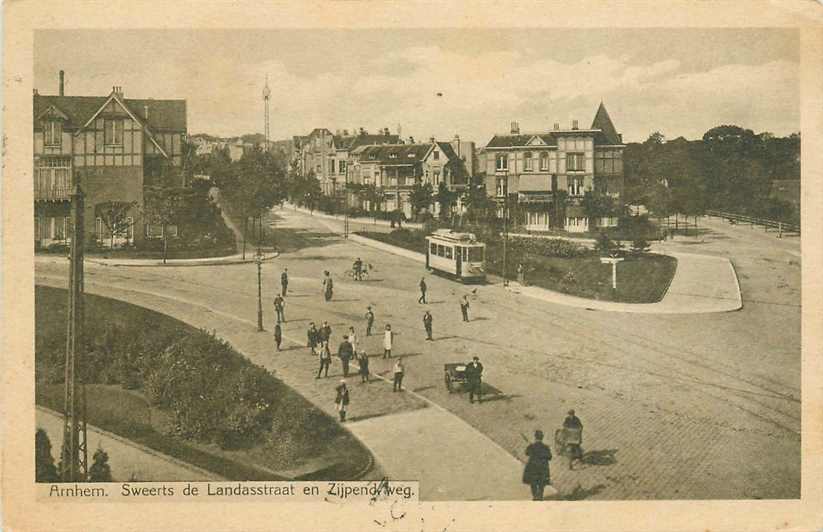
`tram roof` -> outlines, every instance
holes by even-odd
[[[476,236],[472,233],[457,232],[446,229],[440,229],[435,231],[430,235],[427,236],[427,238],[442,240],[457,243],[469,245],[486,245],[477,241]]]

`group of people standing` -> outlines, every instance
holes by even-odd
[[[525,453],[527,460],[522,477],[523,483],[530,485],[533,501],[543,501],[545,486],[551,484],[550,470],[549,463],[553,457],[551,450],[547,445],[543,443],[544,433],[538,429],[534,434],[535,441],[527,446]],[[573,463],[578,460],[583,461],[582,444],[582,432],[583,426],[581,421],[576,415],[574,410],[570,410],[563,423],[563,430],[579,431],[579,437],[573,444],[561,443],[564,448],[558,449],[561,454],[567,454],[569,458],[569,469],[573,469]]]

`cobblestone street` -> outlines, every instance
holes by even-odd
[[[424,305],[417,304],[417,282],[425,272],[421,264],[344,240],[331,232],[329,222],[288,210],[276,210],[276,230],[283,240],[283,255],[263,266],[267,328],[271,329],[270,301],[284,266],[291,276],[284,335],[302,343],[308,321],[330,320],[334,346],[351,324],[372,358],[372,372],[388,374],[391,362],[380,360],[380,337],[363,338],[366,305],[375,306],[377,332],[388,322],[398,334],[395,355],[403,355],[406,365],[405,388],[458,416],[523,462],[526,442],[535,429],[542,429],[550,440],[569,408],[574,408],[584,424],[584,462],[570,472],[563,457],[554,455],[552,478],[563,499],[673,499],[792,498],[800,494],[800,267],[788,244],[768,247],[744,234],[713,228],[699,241],[667,244],[683,252],[727,255],[738,271],[745,306],[737,313],[645,315],[591,311],[525,298],[493,284],[471,288],[427,274],[435,342],[426,342],[421,321]],[[221,313],[231,313],[253,324],[256,312],[256,272],[253,265],[176,268],[87,267],[89,282],[150,291],[209,308],[219,324]],[[485,402],[471,405],[463,394],[449,394],[443,385],[443,363],[467,361],[476,354],[484,364]],[[364,422],[424,407],[422,400],[374,390],[360,412],[353,410],[353,428],[359,416]],[[302,348],[282,352],[277,366],[308,381],[314,362]],[[358,255],[376,268],[368,282],[354,283],[344,273]],[[326,304],[320,295],[320,277],[325,268],[335,277],[335,298]],[[39,263],[36,273],[53,281],[66,271],[62,265]],[[471,297],[471,322],[462,324],[457,300],[465,293]],[[318,402],[326,389],[297,388]],[[437,427],[444,448],[450,445],[450,427]],[[225,319],[225,329],[237,331],[238,324]],[[489,473],[480,467],[474,474],[481,477]]]

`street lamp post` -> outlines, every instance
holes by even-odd
[[[504,200],[503,209],[504,232],[503,249],[503,267],[502,271],[503,275],[503,283],[504,287],[508,287],[507,270],[507,252],[508,230],[508,205],[509,201],[508,194],[508,170],[506,170],[504,174],[503,191]]]
[[[263,255],[259,246],[258,248],[255,257],[257,267],[258,289],[258,310],[257,314],[258,322],[258,332],[264,331],[263,324],[262,294],[262,263]]]

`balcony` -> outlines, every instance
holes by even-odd
[[[67,201],[70,199],[71,187],[68,183],[58,183],[47,185],[41,185],[35,182],[34,187],[34,201]]]

